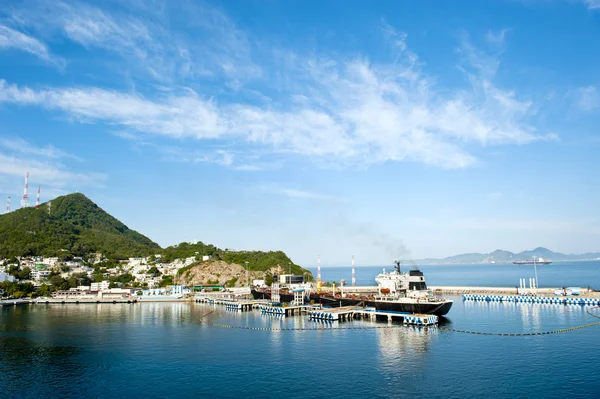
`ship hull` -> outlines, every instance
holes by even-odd
[[[310,299],[313,304],[319,304],[323,306],[330,307],[353,306],[357,305],[362,304],[363,300],[358,298],[339,298],[333,297],[323,296],[316,294],[311,294]]]
[[[547,265],[553,263],[550,261],[535,261],[537,262],[529,261],[514,261],[513,264],[516,265]]]
[[[444,316],[449,312],[452,306],[453,302],[448,300],[444,301],[429,302],[405,301],[401,300],[397,301],[373,300],[366,300],[364,305],[374,307],[378,310],[383,311],[406,312],[410,313],[427,314],[431,314],[439,316]]]
[[[251,289],[251,293],[254,299],[262,299],[271,300],[271,293],[267,291],[261,291],[253,289]],[[294,300],[294,296],[293,294],[285,293],[281,293],[281,291],[279,295],[280,297],[280,302],[283,303],[289,303],[293,301]]]

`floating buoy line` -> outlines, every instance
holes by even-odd
[[[348,326],[343,326],[334,328],[325,326],[317,327],[259,327],[232,325],[219,323],[213,323],[202,319],[216,311],[213,310],[208,312],[200,317],[202,323],[215,327],[245,330],[266,331],[322,331],[345,330],[389,329],[400,328],[405,328],[405,325],[379,325],[354,327]],[[592,327],[600,326],[600,321],[594,323],[586,324],[567,328],[541,332],[519,333],[507,333],[485,332],[456,329],[444,327],[418,327],[421,328],[431,328],[439,330],[476,335],[515,337],[539,336],[565,333]],[[600,309],[600,305],[587,310],[586,313],[600,320],[600,315],[594,314],[590,309]]]

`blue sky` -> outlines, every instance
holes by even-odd
[[[596,0],[568,1],[537,0],[477,1],[227,1],[106,1],[92,2],[13,1],[0,9],[0,196],[12,196],[13,209],[19,205],[25,171],[30,171],[30,193],[40,184],[43,201],[65,193],[81,191],[120,220],[164,246],[195,239],[232,249],[282,249],[304,266],[314,266],[318,252],[324,265],[347,264],[354,253],[358,265],[389,264],[393,258],[442,257],[464,252],[488,252],[500,248],[517,252],[540,245],[569,254],[600,250],[599,182],[600,62],[600,2]]]

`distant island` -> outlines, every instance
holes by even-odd
[[[600,259],[600,253],[570,254],[566,254],[555,252],[543,247],[536,247],[538,248],[517,253],[498,249],[490,253],[469,253],[456,255],[440,259],[430,258],[415,260],[413,262],[420,265],[451,264],[486,264],[511,263],[515,261],[530,260],[534,257],[549,260],[553,262],[595,260]]]

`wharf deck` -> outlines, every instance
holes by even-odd
[[[7,306],[14,306],[18,305],[27,304],[31,303],[33,301],[30,299],[10,299],[8,300],[4,300],[0,301],[0,307]]]
[[[312,309],[318,308],[313,305],[300,305],[284,306],[264,305],[265,304],[258,306],[262,313],[272,314],[284,316],[292,316],[296,314],[300,314],[302,312],[310,312],[311,308]]]
[[[127,303],[131,304],[137,302],[137,299],[133,298],[39,298],[32,301],[32,303],[41,304],[118,304]]]
[[[195,302],[200,303],[205,303],[213,305],[221,305],[225,306],[229,310],[234,310],[247,311],[258,308],[262,305],[266,305],[270,302],[267,300],[240,300],[232,298],[222,298],[200,297],[195,297]]]
[[[438,323],[438,317],[434,315],[422,314],[412,314],[408,312],[379,311],[375,309],[352,306],[345,307],[316,309],[309,312],[309,318],[316,320],[337,321],[341,321],[364,318],[368,318],[372,320],[385,319],[389,322],[396,320],[402,321],[403,323],[423,326],[434,325]]]
[[[501,295],[518,295],[518,287],[495,287],[473,286],[431,286],[429,287],[434,293],[451,294],[461,295],[466,294],[478,294]],[[555,291],[561,291],[563,288],[537,288],[537,296],[542,296],[555,297]],[[586,288],[581,290],[580,296],[585,297],[595,297],[600,298],[600,292],[595,292]]]
[[[496,295],[474,294],[463,294],[463,299],[467,301],[499,302],[514,303],[531,303],[546,304],[569,305],[597,306],[600,305],[600,298],[594,297],[568,296],[536,296],[514,295]]]

